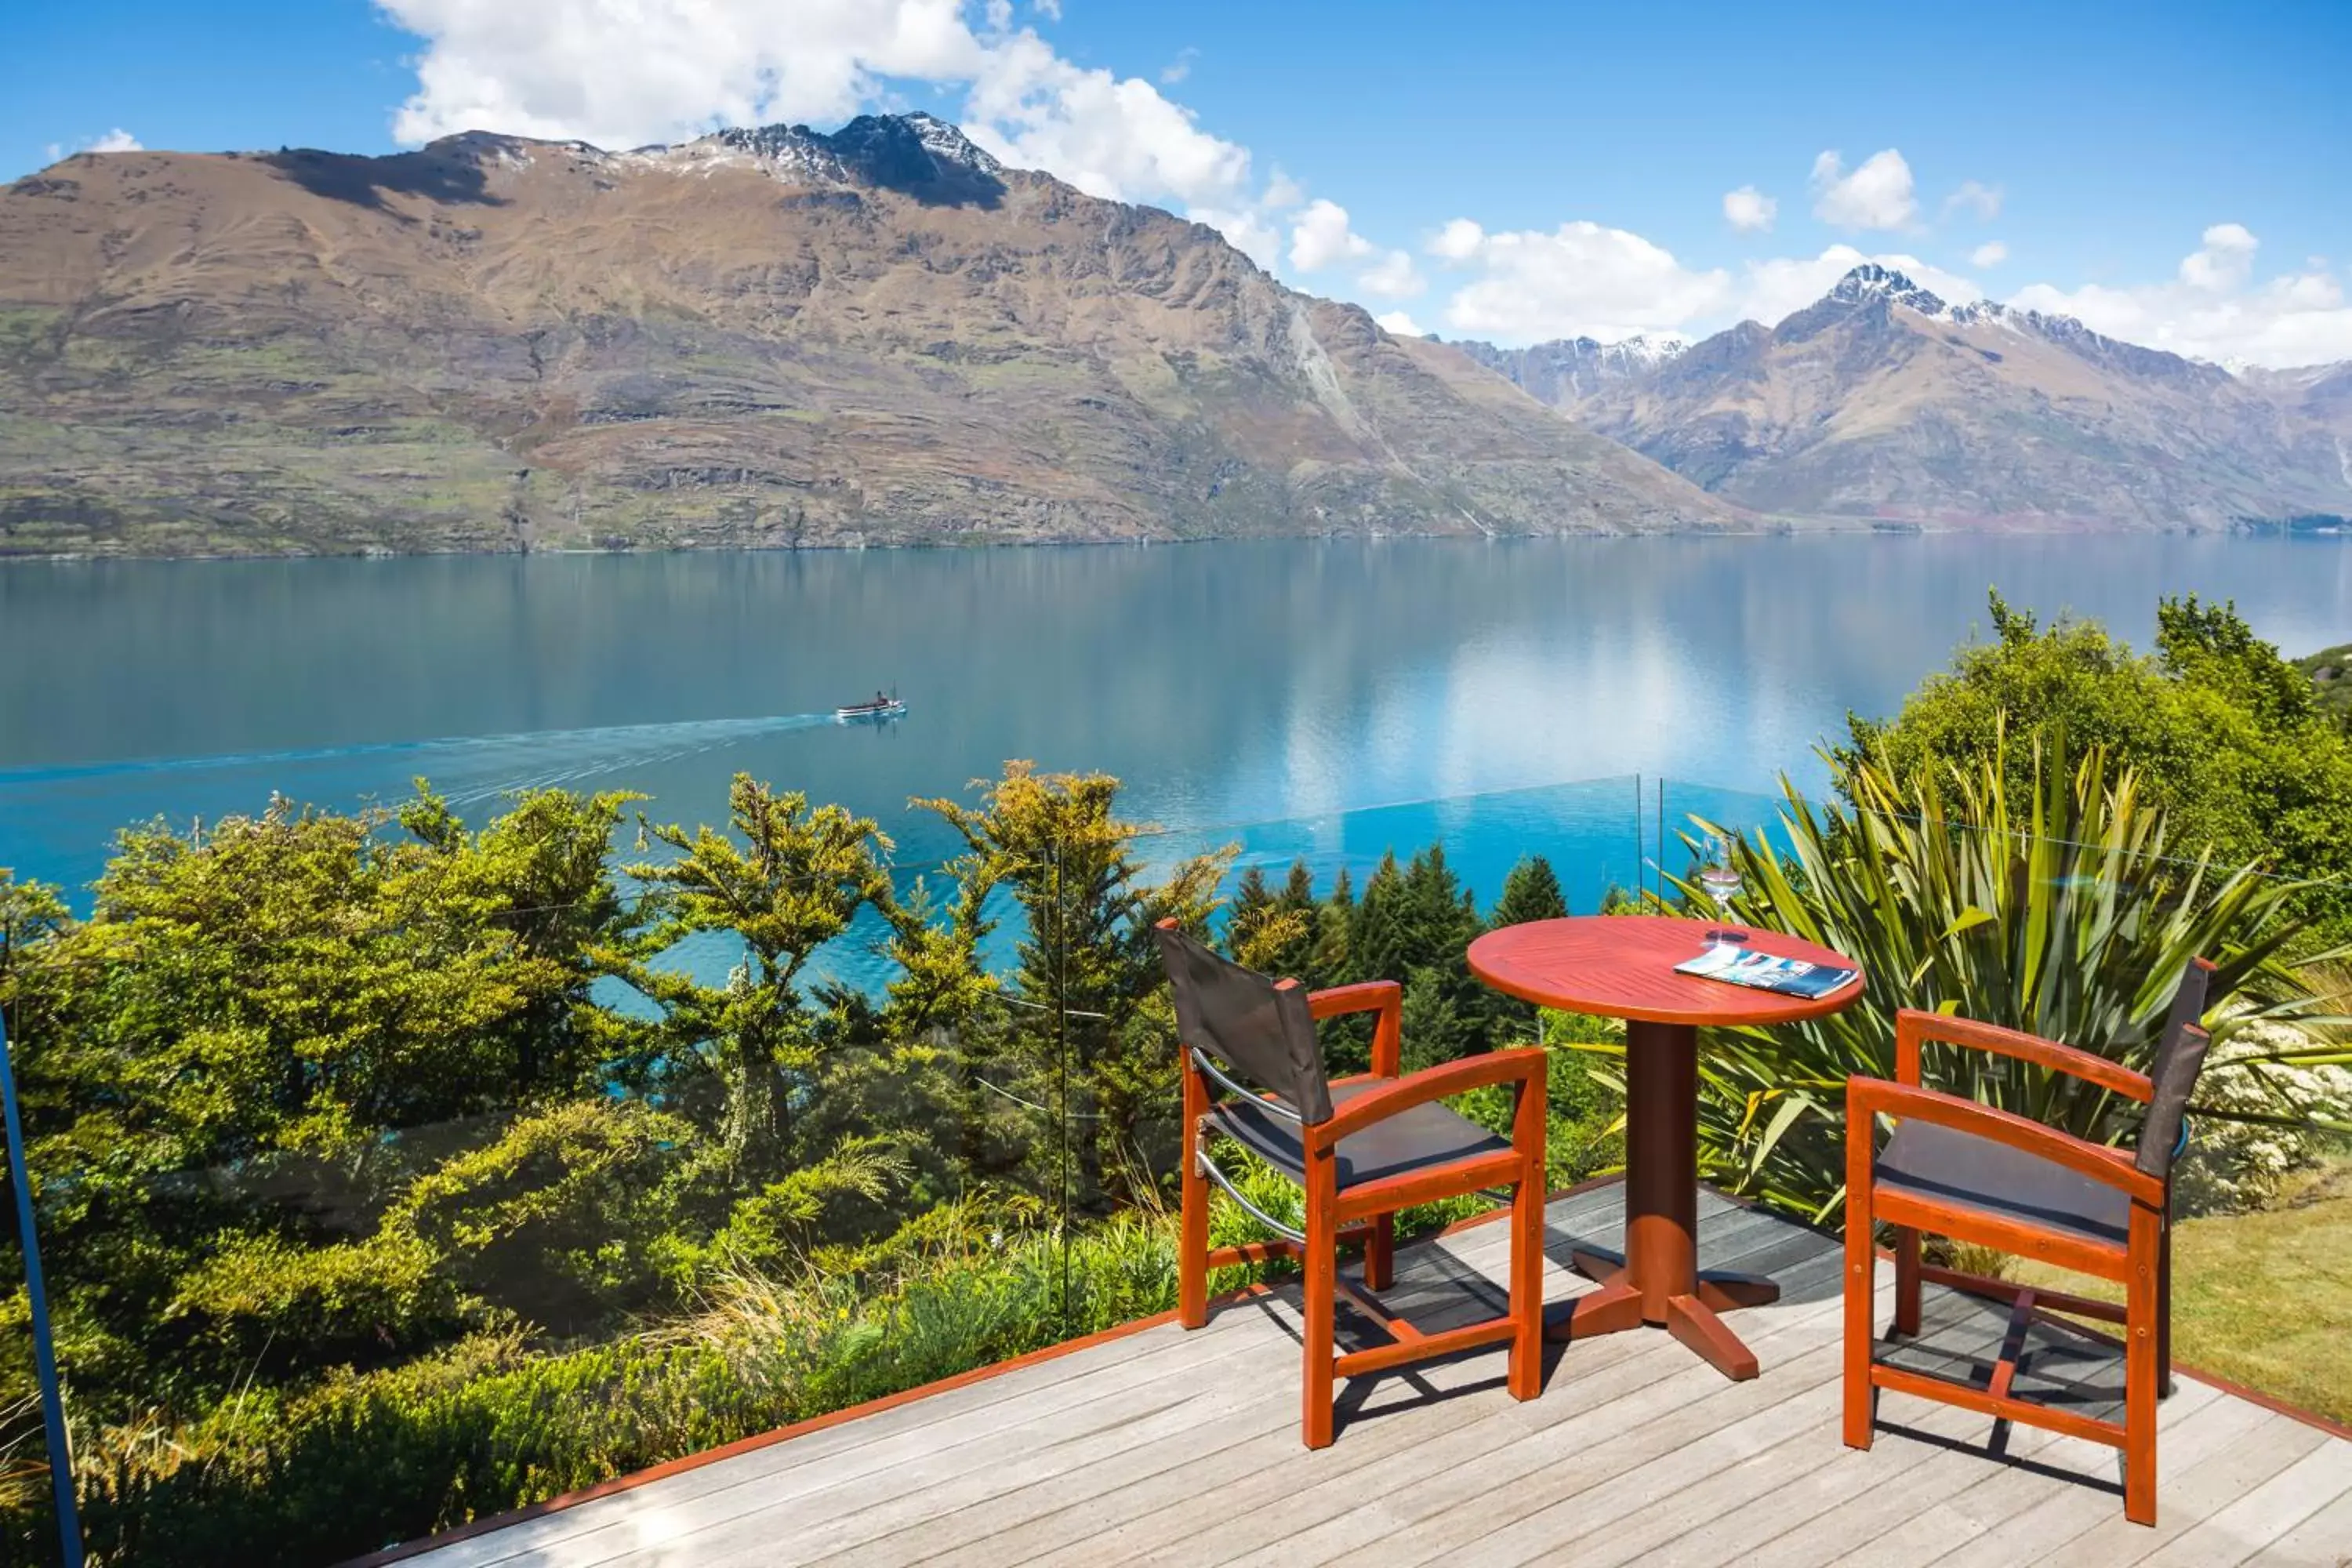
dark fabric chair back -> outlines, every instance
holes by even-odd
[[[1229,961],[1170,925],[1154,928],[1172,991],[1181,1044],[1207,1052],[1251,1081],[1274,1093],[1308,1125],[1328,1121],[1334,1112],[1306,993],[1297,985],[1278,986],[1267,977]]]
[[[2211,963],[2198,958],[2187,967],[2172,1004],[2149,1071],[2154,1091],[2136,1152],[2135,1164],[2144,1174],[2166,1178],[2180,1149],[2186,1110],[2204,1065],[2210,1040],[2200,1022],[2207,1003]]]

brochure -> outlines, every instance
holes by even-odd
[[[1828,966],[1727,944],[1713,948],[1675,967],[1677,972],[1808,999],[1827,996],[1856,979],[1857,970]]]

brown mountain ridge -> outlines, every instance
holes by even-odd
[[[2074,320],[1987,302],[1953,306],[1898,272],[1868,264],[1852,269],[1824,299],[1770,327],[1750,321],[1684,349],[1570,342],[1504,352],[1472,344],[1465,349],[1587,427],[1625,443],[1727,500],[1765,512],[1895,521],[1926,525],[2207,530],[2340,521],[2352,506],[2352,366],[2240,377],[2219,366],[2106,338]]]
[[[830,136],[779,126],[627,153],[471,132],[384,159],[318,153],[79,154],[0,191],[0,552],[181,553],[1186,538],[1245,534],[1612,532],[1748,525],[1745,513],[1633,452],[1570,424],[1446,346],[1387,334],[1361,310],[1286,289],[1209,228],[1002,165],[943,122],[919,116],[863,118]]]

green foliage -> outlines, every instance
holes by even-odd
[[[2140,796],[2137,774],[2094,749],[2074,762],[2037,745],[2019,763],[2000,747],[1972,766],[1901,778],[1874,760],[1845,758],[1837,786],[1852,804],[1817,810],[1790,790],[1777,834],[1734,844],[1744,889],[1735,907],[1739,919],[1819,942],[1859,959],[1870,977],[1864,1001],[1824,1019],[1763,1031],[1717,1032],[1703,1058],[1702,1135],[1710,1176],[1799,1212],[1826,1215],[1843,1200],[1843,1088],[1849,1075],[1892,1076],[1894,1012],[1904,1006],[1946,1011],[2041,1035],[2146,1069],[2171,995],[2192,956],[2216,961],[2208,1018],[2221,1040],[2252,1026],[2311,1016],[2315,1004],[2279,957],[2303,932],[2297,885],[2172,856],[2162,813]],[[2127,1139],[2137,1128],[2137,1107],[2076,1079],[1979,1053],[1931,1048],[1925,1068],[1928,1083],[2105,1142]],[[2304,1114],[2278,1062],[2341,1055],[2315,1041],[2307,1049],[2236,1058],[2213,1071],[2244,1073],[2269,1089],[2277,1113]]]
[[[731,824],[745,846],[712,829],[646,825],[645,831],[677,858],[629,866],[628,875],[652,889],[642,907],[648,921],[629,943],[619,972],[665,1013],[657,1048],[664,1067],[698,1062],[721,1085],[725,1099],[725,1146],[735,1174],[743,1175],[783,1168],[796,1150],[792,1121],[793,1088],[818,1070],[824,1039],[796,985],[800,973],[817,950],[844,934],[865,908],[887,908],[892,889],[882,858],[891,847],[872,823],[830,805],[811,810],[803,793],[781,794],[740,773],[730,786]],[[711,932],[728,932],[745,952],[723,986],[711,986],[655,961],[688,939]]]
[[[2300,895],[2322,932],[2336,941],[2352,935],[2352,741],[2316,699],[2311,679],[2254,635],[2231,606],[2203,604],[2194,596],[2161,604],[2155,657],[2138,656],[2095,624],[2062,621],[2044,629],[2030,614],[2011,610],[1996,593],[1990,601],[1995,640],[1962,649],[1950,673],[1932,678],[1885,724],[1852,717],[1844,764],[1870,757],[1905,781],[2002,758],[2010,788],[2024,790],[2034,744],[2072,754],[2098,752],[2112,770],[2135,772],[2148,804],[2164,813],[2174,850],[2191,856],[2210,849],[2218,865],[2254,865],[2315,884]]]
[[[959,874],[1013,890],[1025,921],[1012,985],[1023,1016],[973,1067],[1013,1079],[1000,1088],[1032,1103],[1059,1104],[1066,1085],[1076,1164],[1065,1197],[1081,1207],[1115,1207],[1136,1201],[1172,1158],[1176,1060],[1171,1012],[1150,931],[1163,918],[1205,935],[1232,851],[1187,859],[1159,882],[1146,881],[1133,843],[1139,827],[1116,816],[1117,781],[1104,774],[1040,774],[1026,762],[1013,762],[974,805],[946,799],[923,801],[962,837],[969,849]]]
[[[2352,643],[2333,647],[2295,660],[2294,665],[2313,682],[2315,702],[2319,710],[2332,718],[2340,728],[2352,729]]]

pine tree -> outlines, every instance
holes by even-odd
[[[1549,862],[1542,855],[1525,858],[1509,872],[1489,923],[1494,928],[1567,917],[1568,910],[1559,881]]]
[[[1491,929],[1565,917],[1568,911],[1559,879],[1547,859],[1538,855],[1522,859],[1509,873],[1489,922]],[[1538,1011],[1529,1004],[1490,992],[1486,1007],[1489,1046],[1498,1047],[1526,1043],[1535,1037]]]
[[[1412,922],[1404,875],[1392,850],[1384,855],[1355,905],[1349,925],[1347,978],[1354,983],[1383,979],[1403,982],[1413,956]]]
[[[1355,911],[1351,879],[1344,865],[1337,872],[1329,897],[1318,906],[1315,941],[1306,977],[1318,987],[1343,984],[1353,973],[1349,952],[1349,941]]]

